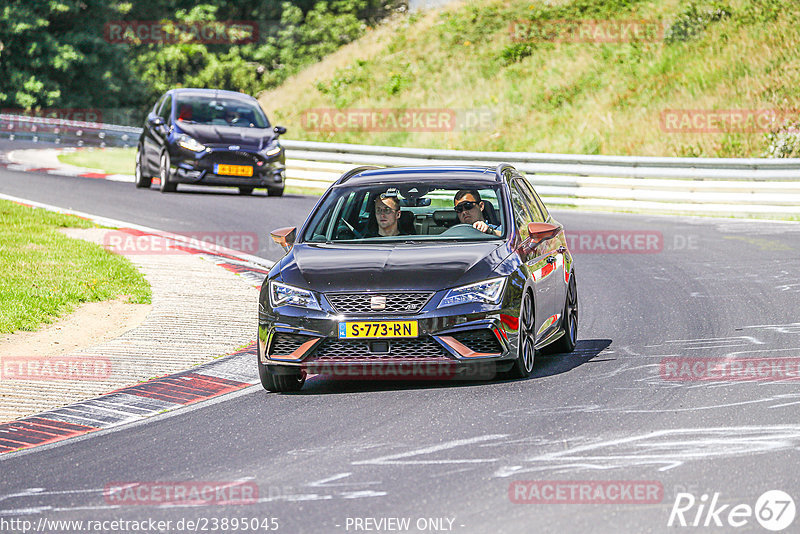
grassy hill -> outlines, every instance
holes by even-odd
[[[798,121],[795,110],[800,109],[800,14],[796,0],[660,1],[614,0],[489,1],[460,3],[424,14],[398,16],[259,97],[274,122],[289,128],[288,138],[401,146],[569,153],[739,157],[763,155],[768,148],[767,132]],[[445,110],[455,119],[444,128],[423,132],[355,130],[317,131],[309,125],[309,110]],[[787,114],[765,129],[762,121],[749,131],[724,125],[711,132],[690,132],[685,124],[676,131],[665,128],[665,114],[672,110],[698,110],[703,118],[712,110],[753,110],[762,120],[767,110],[779,110]],[[658,28],[626,42],[597,42],[626,21],[639,20],[642,27]],[[790,132],[784,138],[783,156],[796,149],[797,137]],[[479,116],[485,121],[482,128],[465,128],[465,118]]]

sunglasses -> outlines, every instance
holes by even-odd
[[[382,215],[385,214],[390,214],[399,210],[395,210],[391,208],[376,208],[376,214]]]
[[[458,204],[454,207],[454,209],[456,213],[460,213],[466,210],[468,210],[472,209],[479,204],[477,202],[469,201],[465,201]]]

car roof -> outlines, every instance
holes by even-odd
[[[417,167],[391,167],[376,169],[372,168],[359,170],[350,176],[344,176],[336,183],[345,186],[357,186],[381,183],[426,182],[440,182],[465,181],[485,185],[496,185],[498,181],[493,167],[475,166],[419,166]]]
[[[252,96],[239,92],[215,89],[193,88],[176,88],[169,91],[174,95],[199,95],[220,98],[218,97],[251,101],[255,100]]]

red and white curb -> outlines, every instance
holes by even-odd
[[[252,343],[247,347],[208,363],[187,370],[116,390],[101,396],[6,423],[0,424],[0,454],[22,450],[129,423],[246,388],[259,383],[256,364],[256,344]],[[174,248],[179,248],[186,253],[197,254],[221,267],[245,277],[252,285],[259,287],[274,262],[211,244],[203,243],[186,237],[116,220],[0,194],[0,198],[28,206],[77,216],[102,225],[118,227],[121,231],[135,235],[154,235],[174,242]]]
[[[58,159],[58,155],[70,152],[75,152],[75,148],[64,148],[60,149],[33,149],[15,150],[0,156],[0,167],[13,171],[46,173],[53,175],[88,178],[131,183],[135,182],[135,176],[123,174],[110,174],[100,170],[80,167],[62,163]]]
[[[114,391],[102,396],[6,423],[0,425],[0,454],[34,447],[129,423],[255,385],[259,382],[256,372],[256,345],[252,344],[248,347],[210,363],[182,372],[158,378]]]

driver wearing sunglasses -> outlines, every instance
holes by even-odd
[[[471,225],[476,229],[484,233],[494,235],[499,237],[501,234],[498,226],[487,223],[484,218],[484,201],[481,200],[480,193],[475,190],[459,190],[454,197],[454,208],[461,223]]]

